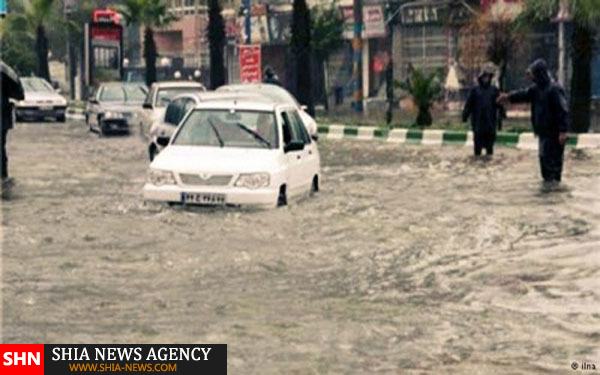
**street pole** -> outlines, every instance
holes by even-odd
[[[363,112],[363,98],[362,75],[362,4],[362,0],[354,0],[353,12],[354,14],[354,28],[353,51],[353,78],[354,84],[353,103],[353,107],[356,112]]]
[[[390,13],[391,7],[389,3],[386,6],[387,14],[388,18],[386,22],[387,26],[388,38],[388,61],[386,69],[386,93],[388,105],[386,113],[386,122],[388,125],[391,123],[393,115],[393,102],[394,98],[393,77],[393,31],[392,20],[395,15]]]
[[[246,40],[246,44],[251,44],[251,18],[252,12],[251,5],[252,7],[251,0],[243,0],[243,2],[245,9],[246,13],[245,14],[245,26]]]

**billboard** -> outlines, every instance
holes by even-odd
[[[252,44],[250,45],[239,45],[240,73],[240,79],[241,83],[261,83],[261,45],[257,44]]]

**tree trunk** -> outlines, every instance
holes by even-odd
[[[49,71],[48,60],[48,42],[45,31],[44,26],[40,24],[37,26],[36,33],[36,50],[38,58],[37,75],[42,78],[50,82],[51,79]]]
[[[315,115],[312,95],[311,82],[311,58],[310,54],[311,46],[310,13],[305,0],[294,0],[293,6],[292,25],[292,34],[291,43],[296,62],[296,70],[297,98],[300,103],[307,106],[307,111],[311,116]]]
[[[433,122],[432,116],[430,110],[431,109],[427,106],[420,106],[419,109],[418,115],[416,120],[416,124],[419,126],[430,126]]]
[[[591,85],[591,65],[594,40],[592,32],[587,28],[579,26],[575,24],[572,36],[572,71],[570,104],[571,120],[571,130],[578,133],[584,133],[589,131],[590,125]]]
[[[209,0],[209,21],[208,30],[210,54],[210,85],[213,90],[225,84],[224,53],[225,36],[224,21],[221,13],[221,9],[218,0]]]
[[[146,83],[149,88],[156,80],[156,63],[157,55],[156,46],[153,35],[153,31],[151,27],[146,27],[144,33],[144,55],[146,66]]]

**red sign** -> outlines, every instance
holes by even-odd
[[[261,46],[257,44],[252,45],[239,45],[240,69],[240,79],[241,83],[252,83],[261,82]]]
[[[94,10],[92,14],[92,18],[93,22],[112,23],[119,23],[120,19],[119,13],[116,12],[111,10]]]
[[[30,345],[20,344],[4,344],[0,346],[0,373],[4,375],[44,375],[44,345],[34,344]]]
[[[121,30],[120,26],[116,25],[115,26],[107,25],[95,24],[97,25],[92,25],[91,30],[91,37],[93,40],[116,41],[120,41],[121,37]]]

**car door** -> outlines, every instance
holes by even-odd
[[[142,106],[143,107],[140,116],[140,128],[143,135],[149,135],[150,131],[153,121],[153,102],[157,89],[155,84],[153,84],[150,89],[144,102]]]
[[[286,113],[291,122],[293,133],[296,141],[304,144],[304,148],[300,152],[298,171],[299,175],[299,193],[307,192],[310,188],[313,176],[314,176],[314,170],[311,166],[314,160],[314,155],[312,147],[312,140],[296,109],[289,109]]]
[[[314,141],[307,127],[303,124],[301,112],[294,110],[292,114],[299,126],[298,130],[302,133],[302,137],[305,143],[305,152],[303,156],[302,163],[303,172],[302,172],[306,179],[304,181],[309,185],[305,185],[306,189],[310,189],[314,176],[318,175],[320,171],[320,157],[316,141]]]
[[[284,148],[284,158],[286,166],[286,184],[288,197],[294,196],[299,194],[301,190],[302,178],[300,174],[302,151],[285,151],[285,146],[295,140],[295,136],[293,132],[293,127],[289,116],[286,111],[281,111],[278,116],[282,125],[282,137],[281,137]]]
[[[88,98],[86,115],[90,129],[94,126],[99,126],[97,119],[100,111],[98,98],[102,88],[101,86],[93,91],[89,98]]]

